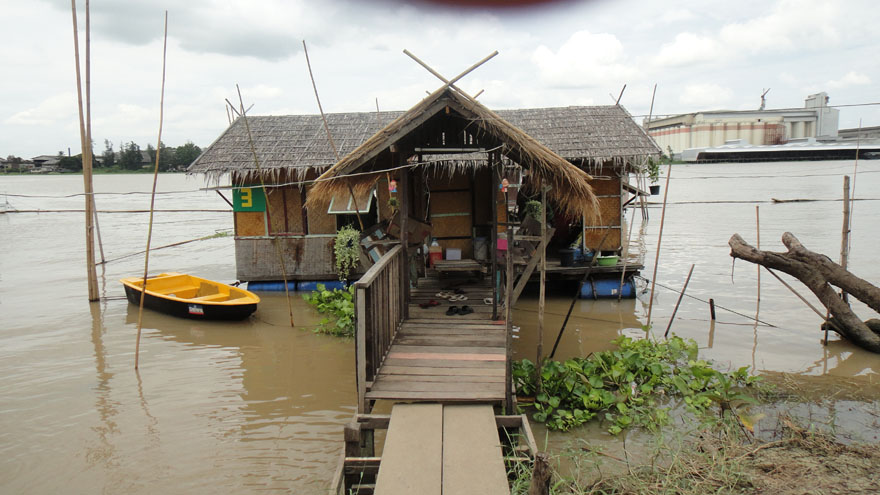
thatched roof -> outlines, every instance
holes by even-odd
[[[551,185],[550,196],[558,208],[571,215],[594,216],[599,206],[589,183],[592,177],[474,99],[452,88],[442,87],[383,128],[321,175],[307,198],[306,207],[347,188],[371,184],[385,171],[400,163],[394,163],[389,150],[394,146],[407,153],[404,158],[415,149],[436,148],[447,149],[458,146],[491,148],[529,170],[529,180],[523,185],[536,191],[538,184]],[[461,165],[448,162],[440,166],[450,171],[460,169]]]
[[[499,117],[520,129],[559,155],[589,171],[595,166],[610,163],[640,165],[649,157],[659,155],[661,151],[622,106],[608,105],[501,110],[495,112]],[[271,177],[286,171],[286,177],[302,179],[309,171],[321,173],[337,162],[319,115],[315,115],[249,116],[248,121],[262,171]],[[225,173],[235,173],[245,180],[253,180],[256,170],[244,121],[238,118],[187,170],[191,173],[203,173],[214,179]],[[347,155],[388,124],[403,115],[402,111],[335,113],[327,114],[328,125],[341,158]],[[458,160],[464,162],[485,161],[485,156],[446,155],[443,160]]]

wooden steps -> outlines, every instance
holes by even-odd
[[[498,432],[492,407],[487,405],[396,404],[393,408],[375,489],[376,495],[421,494],[433,495],[480,494],[510,494]]]

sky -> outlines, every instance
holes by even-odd
[[[443,83],[402,53],[406,48],[449,79],[497,49],[500,54],[461,80],[458,86],[472,95],[484,90],[478,99],[492,109],[613,104],[625,84],[621,102],[639,122],[650,112],[653,86],[657,85],[653,114],[662,115],[721,109],[756,109],[767,87],[767,108],[801,107],[807,95],[826,90],[832,106],[880,102],[880,9],[874,0],[747,0],[729,1],[567,0],[520,7],[451,6],[426,0],[91,0],[91,98],[92,134],[97,155],[108,139],[118,151],[121,142],[156,145],[159,127],[164,11],[168,10],[168,37],[162,141],[172,147],[191,141],[205,148],[228,127],[225,99],[238,105],[237,84],[250,115],[318,114],[303,50],[305,40],[324,112],[406,110]],[[16,155],[24,158],[80,150],[71,5],[65,0],[0,0],[4,21],[0,59],[0,156]],[[880,106],[841,107],[840,128],[880,125]],[[80,44],[85,42],[85,1],[77,0]]]

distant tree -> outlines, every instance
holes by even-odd
[[[102,166],[107,168],[115,166],[115,155],[112,144],[113,143],[106,139],[104,140],[105,148],[102,157]]]
[[[161,140],[159,143],[159,170],[163,172],[170,169],[172,165],[172,161],[175,149],[167,147]]]
[[[59,158],[59,167],[63,170],[73,172],[82,171],[82,155],[78,155],[70,157],[61,155]]]
[[[120,153],[120,157],[119,161],[120,167],[126,170],[137,170],[141,168],[141,162],[142,158],[139,146],[135,142],[130,142],[126,145],[123,145]]]
[[[154,163],[155,165],[156,157],[156,149],[151,145],[153,144],[148,143],[146,148],[145,150],[148,154],[151,166],[151,168]]]
[[[172,162],[172,165],[176,168],[182,169],[188,167],[201,153],[201,149],[189,140],[185,145],[180,146],[176,148]]]

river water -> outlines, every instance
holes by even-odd
[[[0,214],[0,486],[8,493],[104,492],[117,493],[289,492],[318,494],[325,490],[341,451],[342,425],[353,416],[355,400],[353,343],[309,332],[319,318],[299,297],[293,299],[295,327],[291,329],[284,295],[265,295],[256,315],[242,324],[195,322],[145,312],[139,373],[133,370],[137,310],[125,301],[119,278],[143,273],[143,251],[149,215],[127,211],[149,209],[150,175],[101,175],[94,177],[100,211],[100,226],[107,263],[98,269],[102,301],[88,304],[84,262],[84,214],[56,211],[83,209],[83,197],[61,197],[82,191],[82,176],[0,176],[0,203],[35,212]],[[877,381],[880,359],[832,336],[828,346],[821,345],[820,318],[766,272],[762,274],[759,306],[756,267],[742,262],[732,266],[727,240],[736,232],[753,244],[756,240],[756,205],[760,210],[761,248],[782,251],[781,233],[791,230],[808,248],[837,258],[840,251],[842,176],[853,172],[853,162],[673,165],[652,317],[653,333],[662,336],[674,308],[680,290],[691,263],[696,265],[686,294],[679,309],[671,331],[698,341],[704,356],[715,360],[721,368],[749,365],[760,372],[782,372]],[[233,219],[228,206],[216,193],[197,190],[205,183],[182,175],[160,175],[152,244],[157,247],[231,231]],[[621,334],[640,335],[648,313],[648,293],[641,293],[637,299],[621,301],[578,301],[556,357],[563,358],[608,348],[608,341]],[[880,215],[880,162],[861,161],[858,170],[855,201],[850,268],[874,284],[880,282],[880,266],[873,262]],[[214,237],[152,252],[149,272],[182,271],[221,281],[235,280],[233,238]],[[652,203],[646,223],[636,211],[631,256],[645,261],[644,276],[651,279],[661,215],[660,206]],[[515,311],[516,324],[522,327],[515,349],[518,358],[535,356],[537,297],[526,292]],[[570,288],[557,287],[548,299],[544,348],[549,352],[570,302]],[[718,304],[716,323],[709,320],[708,297]],[[773,204],[771,198],[821,201]],[[853,305],[864,318],[873,316],[859,303]],[[796,282],[793,286],[814,301]]]

